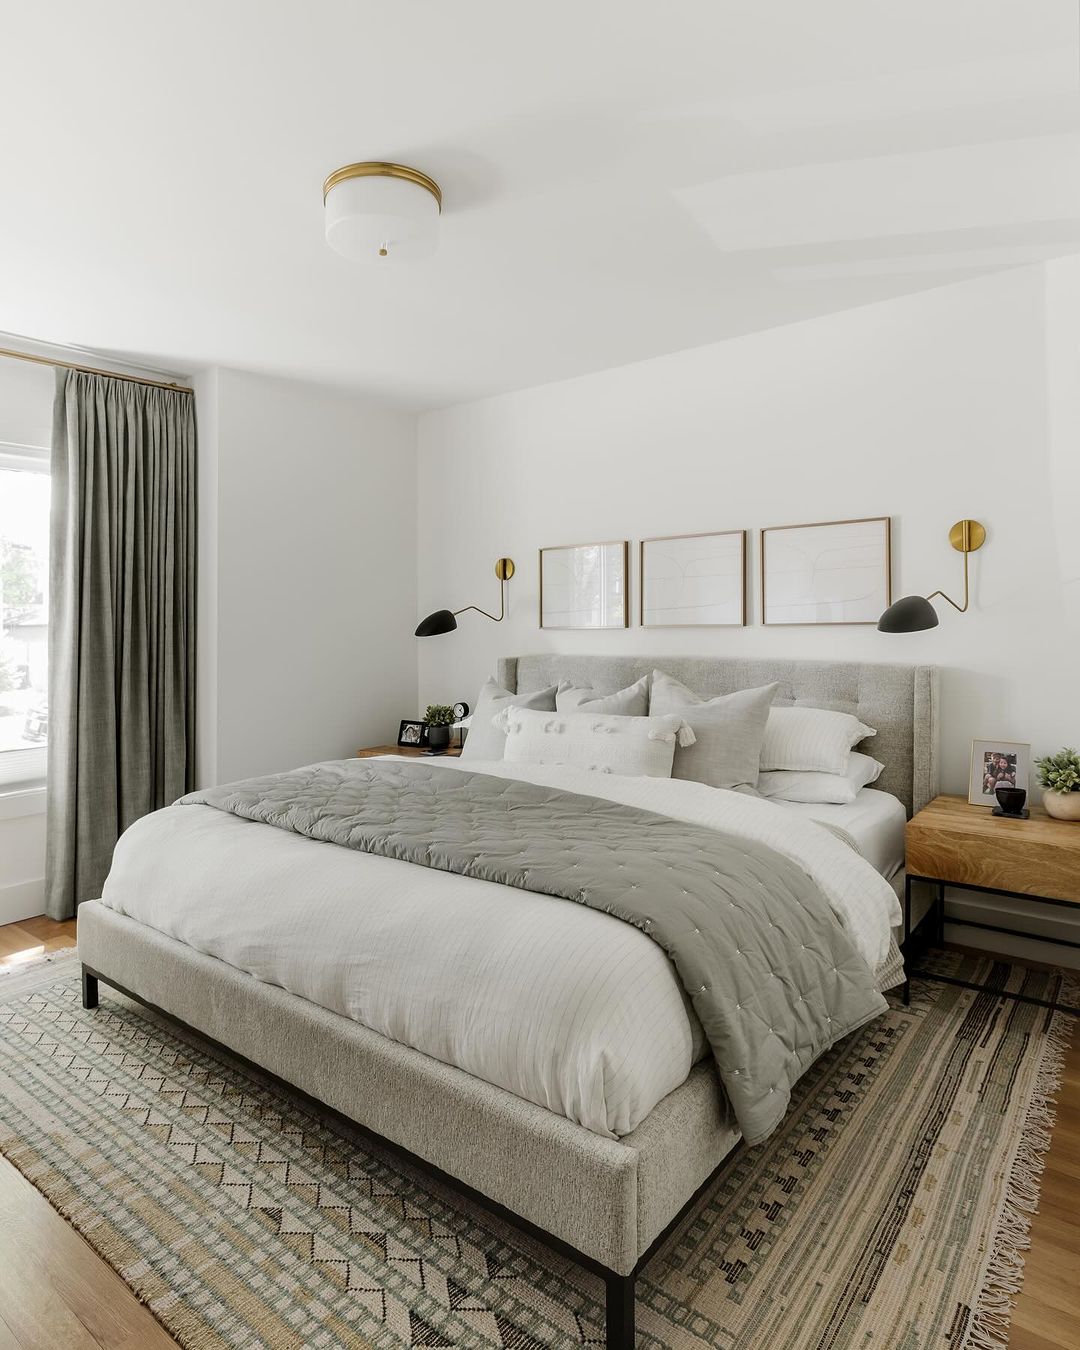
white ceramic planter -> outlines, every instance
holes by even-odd
[[[1045,790],[1043,796],[1043,804],[1048,814],[1058,819],[1080,822],[1080,791],[1060,792]]]

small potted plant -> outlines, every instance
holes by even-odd
[[[428,705],[424,717],[424,722],[427,728],[428,748],[435,753],[444,753],[450,746],[450,728],[455,719],[452,705]]]
[[[1065,747],[1056,754],[1037,759],[1035,763],[1038,780],[1044,790],[1043,803],[1048,814],[1059,819],[1075,821],[1080,821],[1080,754],[1074,749]]]

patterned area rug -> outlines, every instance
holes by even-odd
[[[100,1010],[82,1011],[76,960],[66,955],[0,976],[0,1149],[67,1217],[185,1347],[512,1347],[603,1345],[603,1291],[600,1281],[317,1113],[292,1094],[103,986]],[[947,1348],[1003,1346],[1052,1118],[1050,1109],[1073,1019],[995,997],[930,983],[916,986],[911,1009],[898,1007],[833,1050],[803,1079],[786,1123],[765,1145],[738,1154],[712,1190],[651,1261],[638,1282],[639,1346],[733,1350],[845,1350],[855,1347]],[[1054,996],[1061,978],[941,955],[951,972]]]

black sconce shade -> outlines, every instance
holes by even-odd
[[[424,637],[443,634],[453,631],[458,627],[456,618],[454,613],[447,609],[441,609],[430,614],[422,620],[415,630],[415,636]]]
[[[890,633],[905,633],[929,629],[938,625],[939,621],[936,610],[927,598],[916,595],[910,595],[897,600],[884,611],[880,618],[877,626],[879,631]]]

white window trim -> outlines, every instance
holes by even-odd
[[[0,820],[42,813],[45,809],[45,788],[41,780],[41,773],[35,773],[30,782],[20,780],[10,785],[0,786]],[[27,472],[50,473],[50,450],[46,447],[0,441],[0,468]],[[7,753],[23,753],[19,749],[8,752],[0,751],[0,755]]]
[[[0,820],[11,819],[42,814],[46,811],[46,790],[43,785],[27,788],[16,788],[6,791],[0,791]]]

